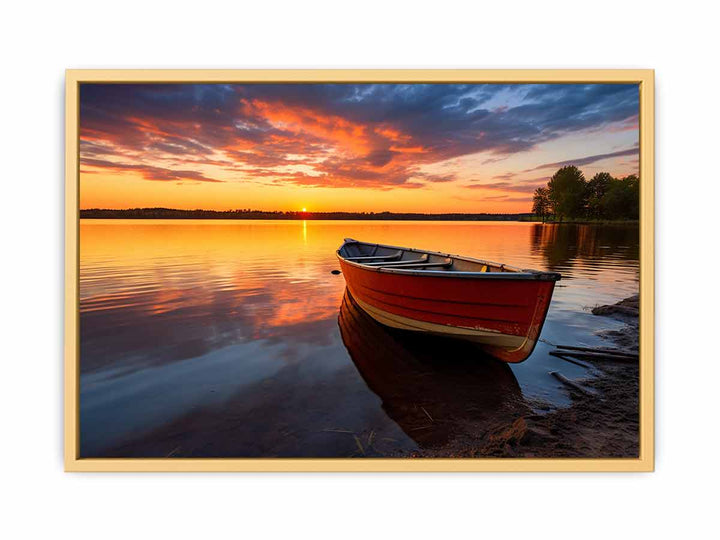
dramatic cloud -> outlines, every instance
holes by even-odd
[[[550,177],[542,177],[538,178],[510,181],[505,181],[485,183],[477,183],[464,186],[470,189],[481,189],[490,191],[494,190],[506,192],[528,193],[532,193],[539,187],[545,187]]]
[[[565,166],[572,165],[579,167],[597,162],[605,159],[617,157],[630,156],[637,156],[639,152],[638,147],[635,147],[611,153],[600,154],[551,163],[542,164],[524,171],[525,172],[530,172],[545,169],[557,169]]]
[[[199,172],[187,170],[171,170],[163,168],[139,164],[135,164],[117,163],[109,161],[86,158],[82,162],[83,166],[121,172],[126,171],[136,171],[140,173],[144,179],[156,181],[170,181],[185,180],[207,182],[221,182],[223,181],[205,177]]]
[[[211,182],[260,182],[268,184],[325,187],[415,188],[425,185],[451,183],[458,179],[456,172],[440,173],[433,166],[476,153],[490,153],[483,163],[489,165],[575,132],[618,131],[637,124],[638,85],[355,84],[82,84],[80,104],[80,149],[82,172],[133,172],[150,181]],[[579,166],[607,158],[637,154],[637,148],[533,167],[527,171],[546,169],[571,163]],[[530,193],[531,184],[517,184],[512,173],[494,178],[503,181],[478,187]]]

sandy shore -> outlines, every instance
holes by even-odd
[[[604,458],[637,457],[639,450],[639,371],[636,363],[617,363],[602,360],[593,362],[594,370],[590,378],[575,381],[588,391],[582,392],[569,388],[572,404],[568,407],[544,414],[535,414],[530,410],[518,410],[518,415],[510,424],[506,421],[488,429],[487,424],[476,430],[471,423],[460,426],[456,437],[443,447],[413,452],[411,457],[449,457],[460,458],[483,457],[551,457]],[[626,324],[622,329],[605,331],[601,334],[613,345],[623,349],[637,351],[639,337],[638,296],[633,296],[613,305],[596,307],[591,312],[600,317],[606,316],[621,320]]]

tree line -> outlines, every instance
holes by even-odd
[[[396,220],[405,221],[409,220],[428,221],[507,221],[528,220],[533,216],[527,213],[520,214],[458,213],[425,214],[421,213],[373,212],[309,212],[287,211],[267,211],[248,209],[242,209],[221,211],[197,209],[193,210],[188,210],[164,208],[135,208],[131,209],[80,209],[80,218],[85,219],[234,219],[241,220],[245,219],[256,220]]]
[[[536,188],[533,198],[533,213],[544,221],[551,219],[558,221],[565,219],[620,220],[635,220],[639,218],[639,179],[635,174],[618,179],[606,172],[597,173],[587,182],[584,175],[576,166],[564,166],[551,177],[546,187]]]

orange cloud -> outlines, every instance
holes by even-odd
[[[308,108],[296,107],[291,107],[279,102],[272,103],[256,99],[251,101],[242,100],[244,114],[262,117],[275,127],[297,134],[306,133],[332,143],[336,150],[345,150],[357,155],[362,155],[369,152],[374,148],[366,126],[352,122],[342,117],[333,115],[323,114]]]

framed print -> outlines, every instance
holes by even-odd
[[[66,234],[65,465],[67,471],[652,471],[654,466],[653,337],[653,72],[649,70],[69,70],[66,76]]]

